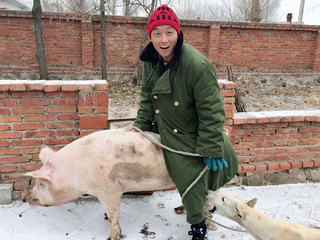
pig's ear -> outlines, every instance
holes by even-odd
[[[49,172],[50,171],[44,171],[41,169],[39,170],[38,170],[31,172],[25,173],[24,176],[28,176],[30,177],[43,179],[49,182],[53,181],[52,180],[52,178]]]
[[[43,164],[46,163],[55,152],[54,150],[47,146],[43,147],[40,151],[39,157],[41,161]]]

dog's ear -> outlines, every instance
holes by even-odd
[[[255,198],[251,199],[251,200],[247,202],[247,205],[252,208],[256,205],[257,201],[257,198]]]

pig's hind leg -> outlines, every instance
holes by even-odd
[[[120,205],[122,197],[123,192],[107,192],[102,195],[98,196],[97,197],[103,206],[108,217],[108,219],[111,225],[111,234],[108,239],[109,240],[116,240],[120,239],[124,237],[121,233],[121,228],[119,224]]]

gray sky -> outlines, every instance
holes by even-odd
[[[320,0],[305,0],[305,5],[304,10],[303,21],[305,24],[316,25],[320,25]],[[283,22],[287,21],[286,20],[287,13],[292,13],[293,15],[293,22],[296,22],[298,19],[300,4],[301,0],[282,0],[280,8],[278,14],[279,12],[279,21]],[[31,8],[32,6],[33,0],[20,0],[21,2],[25,4]],[[209,1],[218,1],[216,0],[206,0]]]
[[[314,25],[320,25],[320,0],[305,0],[304,12],[303,17],[303,21],[305,24]],[[288,13],[292,13],[293,15],[293,20],[291,21],[295,22],[298,21],[299,12],[300,4],[301,0],[282,0],[279,12],[279,16],[281,20],[286,21],[287,12]]]

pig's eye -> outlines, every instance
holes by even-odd
[[[225,202],[225,197],[222,197],[222,201]]]

